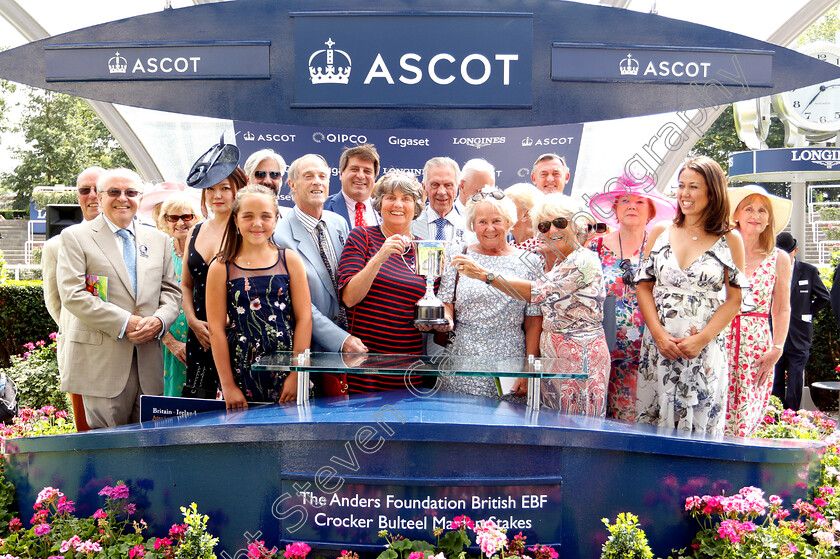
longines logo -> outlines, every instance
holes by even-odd
[[[328,48],[315,51],[309,58],[309,67],[310,79],[313,85],[318,84],[348,84],[352,66],[350,56],[344,51],[331,48],[336,43],[330,38],[325,43]],[[339,56],[339,64],[336,64],[336,52]]]
[[[459,138],[453,138],[453,145],[467,145],[478,149],[495,144],[504,144],[506,141],[506,137],[463,137]]]
[[[332,143],[343,143],[364,144],[368,142],[366,136],[361,134],[337,134],[333,133],[325,134],[319,131],[313,133],[312,138],[314,142],[319,143],[323,142]]]
[[[804,161],[809,162],[826,167],[827,169],[831,169],[835,166],[840,165],[840,149],[804,149],[802,150],[792,150],[791,155],[791,161],[794,162]]]

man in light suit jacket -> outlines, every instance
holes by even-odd
[[[346,330],[334,279],[321,254],[319,226],[324,230],[323,251],[334,275],[337,271],[338,262],[348,231],[347,223],[335,213],[323,210],[324,203],[329,187],[330,170],[325,160],[319,155],[307,154],[294,161],[288,170],[289,174],[288,180],[295,202],[295,208],[278,223],[275,231],[274,240],[277,245],[289,247],[300,254],[304,263],[312,299],[313,329],[313,351],[362,353],[368,351],[360,339],[349,334]]]
[[[175,274],[168,237],[155,229],[134,221],[144,185],[136,172],[125,169],[115,169],[102,173],[97,183],[101,214],[91,221],[70,227],[62,232],[57,271],[59,290],[63,307],[62,314],[69,313],[66,332],[64,365],[67,371],[61,387],[65,391],[82,395],[87,421],[91,428],[109,427],[139,421],[139,398],[143,394],[160,395],[163,391],[163,363],[160,339],[180,313],[180,291]]]
[[[60,377],[64,377],[66,370],[63,365],[64,352],[63,348],[65,336],[66,325],[62,320],[62,306],[56,276],[57,260],[61,237],[57,235],[46,241],[42,249],[42,267],[43,287],[46,306],[49,313],[58,326],[57,351],[57,361]],[[81,172],[77,178],[77,197],[83,216],[84,221],[90,221],[99,215],[99,202],[96,190],[96,183],[104,168],[95,166],[87,168]],[[70,394],[76,428],[79,432],[89,430],[84,414],[84,410],[81,396],[77,394]]]
[[[380,168],[380,161],[378,152],[372,144],[362,144],[345,150],[340,157],[339,166],[339,176],[341,183],[341,191],[327,198],[324,204],[324,209],[338,214],[346,221],[350,229],[359,226],[365,226],[378,225],[381,221],[378,213],[373,209],[371,196]]]
[[[796,240],[787,231],[777,235],[776,246],[789,254],[793,264],[791,287],[791,310],[788,334],[784,347],[782,356],[776,364],[772,394],[780,398],[787,409],[799,410],[804,384],[804,371],[809,358],[813,336],[814,320],[817,315],[829,302],[829,293],[819,276],[819,271],[814,265],[794,259],[798,249]],[[785,387],[785,370],[787,370],[787,387]]]
[[[424,190],[428,199],[428,205],[411,224],[411,233],[420,240],[428,240],[463,241],[468,243],[475,242],[475,236],[467,231],[464,217],[458,211],[454,206],[458,193],[458,186],[460,179],[460,167],[455,161],[447,157],[436,157],[427,161],[424,168],[423,179]]]

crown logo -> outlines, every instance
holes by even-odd
[[[619,68],[621,75],[634,76],[638,74],[639,70],[639,62],[631,56],[633,55],[628,53],[627,58],[622,60],[619,65]]]
[[[115,56],[109,59],[108,64],[109,69],[109,73],[127,73],[127,61],[124,57],[120,56],[119,52],[115,52]]]
[[[348,54],[342,50],[332,49],[334,43],[330,37],[325,43],[328,48],[316,51],[309,57],[309,66],[310,78],[313,84],[331,83],[344,84],[348,84],[351,70],[351,60]],[[346,62],[346,64],[335,65],[335,58],[336,53],[342,56]],[[316,67],[313,62],[318,57],[319,59]]]
[[[530,137],[526,137],[526,138],[522,140],[521,145],[523,147],[529,147],[533,145],[533,141]]]
[[[248,131],[243,135],[243,139],[247,141],[253,141],[255,137],[255,136],[252,132]]]

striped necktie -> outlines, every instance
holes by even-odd
[[[320,255],[333,284],[337,296],[339,296],[339,310],[336,319],[337,325],[343,329],[347,330],[347,323],[346,310],[340,299],[336,274],[334,269],[330,262],[327,252],[328,247],[324,222],[319,222],[316,226],[318,237],[318,247]]]

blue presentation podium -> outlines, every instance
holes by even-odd
[[[8,475],[17,487],[20,510],[28,510],[43,486],[56,486],[76,502],[80,516],[92,514],[102,503],[97,491],[122,479],[129,483],[141,517],[161,536],[180,518],[179,506],[195,501],[210,518],[210,530],[221,538],[217,554],[223,558],[243,557],[248,543],[260,538],[270,547],[301,540],[318,549],[378,552],[385,543],[376,534],[382,529],[411,538],[433,538],[431,531],[463,513],[476,520],[494,518],[512,536],[522,531],[530,543],[557,544],[563,557],[596,557],[607,535],[599,519],[627,511],[637,514],[656,554],[663,556],[672,548],[688,545],[698,526],[684,511],[686,496],[731,493],[752,484],[791,502],[806,495],[819,478],[822,443],[814,441],[772,441],[706,436],[603,419],[581,417],[484,398],[450,393],[401,390],[357,396],[314,399],[307,402],[265,405],[238,412],[213,411],[72,435],[14,440],[7,443]]]

